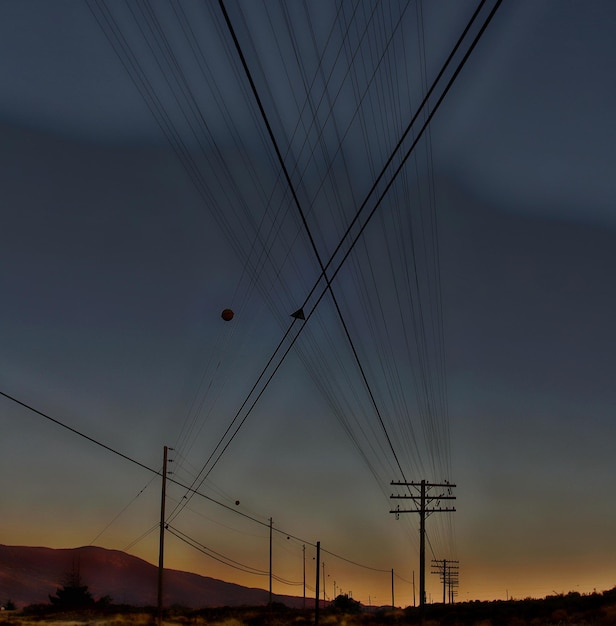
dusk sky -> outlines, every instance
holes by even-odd
[[[393,567],[396,605],[411,606],[419,571],[418,514],[391,515],[393,481],[454,482],[455,512],[429,515],[427,559],[459,560],[458,600],[519,598],[616,586],[615,420],[616,394],[616,179],[614,175],[616,135],[616,5],[611,1],[503,0],[442,101],[438,101],[496,2],[487,0],[408,134],[404,132],[479,4],[460,0],[421,2],[278,2],[225,0],[229,25],[217,1],[11,0],[0,3],[0,392],[2,521],[0,544],[58,547],[93,545],[123,550],[157,564],[161,477],[163,446],[172,447],[165,566],[267,589],[269,518],[273,520],[274,593],[302,595],[304,552],[309,596],[314,594],[315,542],[321,541],[327,598],[344,591],[366,604],[390,604]],[[441,599],[443,587],[427,566],[428,599]],[[225,307],[236,312],[231,322],[220,319]],[[429,111],[435,114],[414,146]],[[290,315],[303,307],[305,321]]]

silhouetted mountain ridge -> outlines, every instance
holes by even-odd
[[[120,551],[91,546],[66,549],[55,549],[43,547],[12,546],[0,545],[0,603],[12,600],[18,608],[31,604],[49,602],[49,598],[63,582],[69,572],[78,567],[83,584],[87,585],[95,599],[109,595],[114,603],[136,606],[155,606],[157,602],[157,567],[139,558]],[[210,606],[266,605],[270,597],[266,590],[246,587],[187,572],[165,569],[164,602],[166,606],[178,605],[193,608]],[[274,595],[273,600],[294,607],[301,607],[304,599],[292,596]]]

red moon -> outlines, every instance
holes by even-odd
[[[230,309],[227,308],[222,311],[221,315],[222,319],[226,321],[230,321],[234,316],[234,312]]]

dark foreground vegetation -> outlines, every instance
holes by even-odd
[[[431,626],[616,626],[616,588],[609,591],[584,595],[574,593],[554,595],[541,600],[533,599],[486,602],[477,601],[445,605],[427,605],[423,617],[419,608],[396,609],[386,608],[368,610],[360,604],[342,596],[329,606],[319,611],[319,623],[323,626],[388,626],[418,625]],[[23,626],[35,623],[45,623],[49,625],[77,624],[122,626],[156,624],[156,609],[119,606],[108,601],[103,603],[96,602],[70,609],[55,603],[28,606],[21,611],[3,611],[0,615],[0,626]],[[309,626],[315,623],[314,610],[290,609],[280,603],[267,607],[224,607],[195,610],[176,607],[165,609],[163,624],[206,626]]]

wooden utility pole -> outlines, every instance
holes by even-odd
[[[444,605],[449,597],[449,603],[453,603],[453,587],[458,585],[459,561],[455,560],[439,559],[432,559],[433,566],[437,569],[431,573],[440,575],[443,585],[443,603]],[[450,593],[446,593],[448,589]]]
[[[445,604],[446,603],[447,593],[447,560],[443,558],[443,575],[442,579],[443,583],[443,604]]]
[[[447,568],[447,560],[445,559],[440,560],[436,559],[432,559],[433,567],[437,568],[435,572],[434,570],[430,573],[439,575],[443,584],[443,604],[445,604],[447,595],[446,593],[447,587],[447,574],[446,576]]]
[[[270,516],[269,523],[269,582],[269,605],[272,606],[272,530],[273,520]]]
[[[325,564],[324,562],[322,563],[323,573],[322,577],[323,583],[323,606],[325,609],[326,605],[326,587],[325,568]]]
[[[320,564],[320,541],[317,541],[316,546],[316,577],[315,610],[315,626],[318,626],[319,622],[319,586]]]
[[[168,447],[164,446],[162,477],[161,508],[160,521],[159,548],[158,586],[157,592],[158,602],[158,625],[162,626],[163,598],[163,580],[164,558],[164,542],[165,520],[166,490],[167,469]]]
[[[449,601],[452,605],[455,601],[455,597],[457,594],[457,588],[459,584],[459,565],[449,565],[449,570],[447,576],[448,580],[449,596]]]
[[[425,524],[427,516],[436,512],[454,512],[456,508],[440,507],[440,500],[451,500],[455,499],[451,491],[456,485],[447,482],[441,483],[430,483],[423,480],[419,482],[391,482],[391,485],[406,487],[410,493],[402,494],[392,494],[390,499],[397,499],[412,500],[416,508],[410,509],[401,509],[399,505],[389,512],[395,514],[397,520],[400,513],[418,513],[420,517],[420,568],[419,581],[420,607],[424,606],[426,602],[425,577]]]
[[[306,556],[305,551],[306,553],[306,547],[304,543],[303,546],[303,608],[305,611],[306,605]]]

